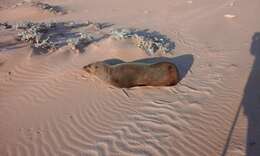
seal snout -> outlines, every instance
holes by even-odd
[[[90,65],[87,65],[82,68],[88,73],[92,72],[90,70]]]

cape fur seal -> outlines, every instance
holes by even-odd
[[[177,68],[174,64],[167,62],[163,62],[151,64],[137,63],[123,63],[114,65],[110,65],[103,62],[96,62],[91,64],[90,64],[83,67],[84,70],[89,73],[95,75],[100,79],[111,84],[120,88],[128,88],[136,86],[165,86],[176,85],[178,82],[180,78],[179,76],[179,72]]]

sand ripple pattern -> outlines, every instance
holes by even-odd
[[[224,79],[218,70],[223,70],[228,64],[221,53],[214,54],[208,49],[199,44],[198,49],[205,51],[203,55],[196,55],[200,57],[192,69],[181,83],[174,87],[142,87],[123,90],[112,87],[92,77],[85,77],[80,68],[90,62],[89,56],[85,54],[78,54],[64,50],[47,56],[25,58],[13,67],[10,75],[7,71],[1,73],[0,100],[0,106],[8,111],[0,113],[0,117],[4,117],[10,124],[0,125],[0,132],[13,137],[7,139],[2,151],[4,156],[48,156],[52,155],[69,156],[130,156],[134,155],[143,156],[185,156],[189,155],[198,156],[219,155],[221,151],[231,121],[226,117],[233,113],[232,106],[228,102],[237,95],[230,95],[231,88],[225,87],[223,83]],[[179,38],[178,43],[190,51],[194,50],[198,42],[194,39],[186,40]],[[213,96],[220,96],[223,101],[212,101]],[[8,131],[12,124],[17,124],[16,129]],[[208,62],[209,57],[217,61]],[[26,114],[32,114],[35,118],[30,120],[31,116]]]

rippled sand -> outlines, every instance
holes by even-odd
[[[253,36],[260,38],[260,21],[258,16],[260,8],[260,2],[256,0],[249,1],[227,0],[210,1],[202,0],[195,1],[169,0],[158,1],[140,0],[125,1],[119,0],[74,0],[54,0],[44,1],[50,4],[59,5],[67,9],[68,13],[64,15],[56,15],[28,5],[13,6],[21,1],[13,1],[0,0],[0,22],[7,22],[13,23],[30,20],[35,21],[88,21],[107,22],[115,24],[111,27],[134,27],[158,31],[166,35],[175,43],[176,47],[171,54],[161,54],[162,58],[150,56],[141,49],[126,41],[117,41],[110,38],[106,38],[95,42],[86,47],[80,52],[65,46],[51,53],[41,55],[31,48],[28,43],[20,42],[15,39],[17,32],[8,30],[0,29],[0,156],[90,156],[94,155],[121,156],[168,156],[260,156],[260,140],[259,105],[260,99],[248,95],[259,93],[259,89],[256,79],[259,78],[260,68],[257,57],[260,49],[259,42]],[[165,60],[175,63],[181,71],[182,79],[178,85],[170,87],[136,87],[129,89],[120,89],[109,85],[93,76],[87,74],[82,70],[83,66],[93,62],[108,59],[119,59],[125,61],[148,61],[153,62]],[[232,18],[226,18],[228,15],[236,15]]]

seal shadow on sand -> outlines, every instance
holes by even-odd
[[[139,63],[143,63],[150,64],[162,62],[168,62],[172,63],[176,65],[179,71],[180,76],[180,80],[182,80],[186,75],[190,69],[194,61],[193,55],[189,54],[185,54],[185,55],[178,56],[170,58],[168,57],[159,57],[147,58],[133,61],[131,62]],[[127,63],[126,62],[119,59],[107,59],[109,60],[104,60],[104,62],[110,65],[114,65],[123,63]]]

